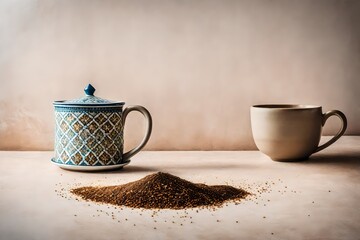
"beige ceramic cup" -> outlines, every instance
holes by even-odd
[[[294,161],[307,159],[312,154],[322,150],[338,140],[345,132],[347,125],[347,120],[344,114],[336,109],[322,114],[322,106],[300,105],[279,105],[273,104],[271,105],[255,105],[251,107],[251,125],[254,140],[259,150],[275,161]],[[327,142],[320,146],[319,145],[322,129],[327,119],[332,115],[339,117],[342,122],[342,127],[334,137]]]

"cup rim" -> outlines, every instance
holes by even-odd
[[[296,104],[255,104],[257,105],[252,105],[252,108],[263,109],[269,109],[274,110],[278,109],[279,110],[297,110],[314,109],[321,108],[321,106],[315,105]]]

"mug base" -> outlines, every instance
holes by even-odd
[[[270,158],[274,161],[279,162],[299,162],[308,160],[310,156],[305,157],[292,159],[284,158],[284,159],[282,158],[278,159],[280,158]]]
[[[120,169],[129,164],[131,160],[130,159],[122,163],[118,164],[111,165],[93,166],[89,166],[73,165],[63,164],[56,162],[54,158],[52,158],[51,161],[54,164],[63,169],[73,171],[87,172],[104,171],[119,169]]]

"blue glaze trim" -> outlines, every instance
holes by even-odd
[[[121,112],[123,107],[122,106],[96,107],[87,107],[71,106],[73,107],[65,106],[56,106],[55,104],[55,111],[60,112]]]
[[[126,162],[122,160],[115,164],[102,165],[100,162],[98,162],[94,165],[88,165],[86,164],[82,161],[79,165],[75,164],[70,160],[69,160],[65,163],[59,159],[57,159],[53,158],[53,161],[59,164],[74,166],[109,166],[121,164]]]

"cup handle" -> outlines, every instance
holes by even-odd
[[[322,126],[324,126],[328,118],[332,116],[336,116],[340,118],[342,122],[342,124],[341,128],[334,137],[330,139],[330,140],[320,146],[318,146],[314,153],[318,152],[326,148],[338,140],[344,133],[347,127],[347,121],[346,117],[341,111],[337,110],[333,110],[326,112],[322,117]]]
[[[138,105],[133,105],[135,106],[130,106],[126,107],[123,111],[123,126],[125,126],[125,121],[128,114],[133,111],[137,111],[143,114],[147,122],[147,126],[146,130],[145,135],[141,142],[138,146],[123,154],[123,161],[125,161],[136,154],[145,146],[149,139],[152,131],[152,118],[149,112],[146,108],[143,107]]]

